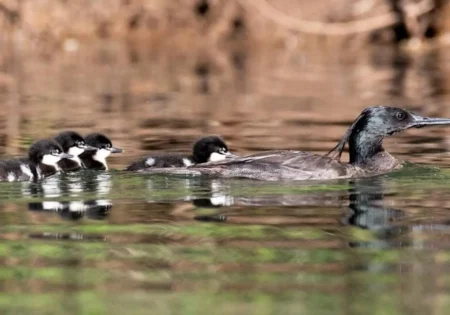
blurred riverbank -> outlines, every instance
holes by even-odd
[[[362,108],[376,104],[392,104],[408,107],[428,115],[449,116],[450,69],[443,12],[448,8],[447,3],[425,2],[404,2],[404,8],[423,8],[423,34],[409,32],[410,38],[396,42],[393,26],[367,32],[353,31],[346,35],[326,34],[327,26],[339,24],[341,30],[349,30],[349,23],[380,17],[394,17],[387,1],[317,1],[313,4],[302,0],[295,7],[288,1],[261,2],[298,19],[320,22],[322,26],[309,33],[295,31],[253,6],[254,1],[216,1],[92,1],[68,2],[42,1],[2,2],[11,11],[17,10],[16,18],[8,20],[6,13],[2,17],[3,27],[0,56],[0,153],[5,154],[23,154],[33,139],[51,136],[63,129],[73,129],[85,134],[96,129],[107,134],[127,152],[113,161],[123,166],[133,158],[149,151],[166,150],[190,150],[191,142],[201,135],[212,133],[222,135],[236,152],[245,153],[266,149],[291,148],[325,152],[333,145]],[[337,12],[353,12],[354,17],[337,17]],[[424,31],[443,24],[432,36]],[[424,4],[431,4],[429,12]]]
[[[87,41],[102,39],[124,39],[137,45],[158,47],[168,45],[189,51],[199,44],[221,48],[232,46],[241,46],[245,42],[245,48],[261,45],[267,47],[292,49],[297,48],[306,50],[334,42],[347,49],[355,46],[359,49],[369,43],[397,43],[404,40],[423,40],[447,36],[450,30],[450,6],[447,0],[322,0],[315,1],[263,0],[192,0],[164,1],[126,0],[76,1],[36,0],[0,0],[0,27],[2,40],[13,40],[21,47],[50,54],[59,49],[74,51]]]

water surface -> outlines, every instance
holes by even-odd
[[[221,134],[235,153],[242,154],[269,149],[292,148],[322,153],[332,148],[348,126],[364,107],[376,104],[395,104],[404,106],[424,115],[449,117],[449,54],[442,50],[407,55],[391,50],[372,51],[355,58],[334,58],[299,52],[224,52],[220,57],[183,56],[177,51],[136,51],[122,43],[105,43],[71,54],[57,54],[49,60],[36,56],[3,55],[1,68],[7,79],[1,94],[1,152],[6,155],[23,155],[31,141],[69,128],[84,133],[100,131],[111,137],[114,145],[125,149],[126,153],[110,158],[111,170],[107,172],[87,171],[75,174],[60,174],[38,183],[0,183],[0,311],[4,314],[125,314],[148,314],[149,310],[159,314],[329,314],[445,314],[450,304],[448,272],[450,268],[450,170],[448,128],[411,130],[387,140],[386,148],[395,156],[410,161],[399,171],[371,179],[273,183],[245,180],[225,180],[196,177],[141,175],[119,170],[146,152],[174,150],[188,152],[195,138],[207,134]]]

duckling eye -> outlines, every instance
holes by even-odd
[[[401,121],[405,119],[406,118],[406,114],[403,112],[397,112],[396,115],[397,120]]]

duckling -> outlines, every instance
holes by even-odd
[[[95,150],[85,151],[79,156],[86,168],[91,169],[104,170],[108,170],[108,166],[106,162],[106,158],[112,153],[121,153],[124,151],[119,148],[113,147],[111,140],[104,135],[99,133],[91,133],[85,137],[85,141],[87,145],[95,148]]]
[[[62,148],[64,152],[74,156],[70,159],[63,159],[57,163],[62,171],[66,172],[73,171],[77,171],[84,167],[84,165],[81,160],[79,156],[86,151],[94,151],[97,149],[86,144],[85,141],[81,135],[73,131],[64,131],[57,135],[54,139]]]
[[[50,176],[60,171],[58,164],[60,160],[65,158],[69,159],[74,157],[70,154],[64,153],[63,150],[59,144],[53,140],[39,140],[30,146],[29,151],[28,158],[24,158],[4,160],[0,160],[0,181],[36,181]]]
[[[223,140],[216,136],[207,136],[196,141],[193,147],[193,154],[189,155],[173,153],[165,153],[148,156],[133,163],[126,168],[127,171],[137,171],[144,170],[148,168],[157,168],[180,167],[190,166],[195,164],[204,163],[211,161],[220,161],[231,158],[237,157],[237,155],[232,154]]]

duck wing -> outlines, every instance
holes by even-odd
[[[37,177],[36,167],[25,158],[18,159],[0,160],[0,181],[10,181],[8,182],[17,181],[26,181],[33,180],[33,177]]]
[[[349,166],[329,157],[302,151],[281,150],[277,151],[269,151],[229,160],[199,164],[188,168],[204,174],[215,175],[222,177],[240,177],[264,180],[295,180],[343,178],[348,176]]]
[[[152,168],[156,169],[161,168],[166,168],[185,167],[194,164],[194,162],[190,156],[181,154],[173,153],[158,153],[151,155],[134,162],[128,166],[125,170],[128,171],[138,171],[147,169]]]

